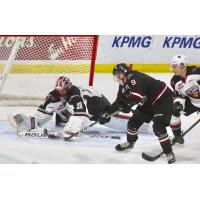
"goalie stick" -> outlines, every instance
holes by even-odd
[[[36,131],[32,132],[28,131],[23,131],[25,132],[21,132],[21,137],[28,137],[40,139],[56,139],[60,138],[65,139],[63,136],[63,135],[60,134],[56,136],[50,135],[46,131],[42,132]],[[95,138],[110,139],[116,139],[120,140],[121,138],[121,136],[117,136],[111,135],[112,136],[108,135],[110,136],[106,135],[98,135],[100,134],[91,135],[83,134],[86,136],[90,138]],[[57,132],[54,133],[58,134]]]
[[[163,151],[157,155],[153,156],[151,156],[147,154],[146,155],[143,151],[142,155],[142,158],[148,161],[154,161],[161,157],[164,153],[164,151]],[[184,136],[192,129],[200,122],[200,119],[197,120],[197,121],[190,126],[187,130],[183,132],[182,136]],[[174,144],[176,143],[172,144],[172,147]]]
[[[71,139],[76,136],[80,133],[84,133],[85,132],[90,128],[94,126],[94,125],[98,123],[98,121],[96,121],[91,124],[90,124],[79,131],[78,133],[74,134],[67,138],[63,136],[63,134],[59,132],[50,132],[49,134],[47,128],[46,130],[45,128],[43,132],[37,131],[22,131],[18,132],[18,135],[21,136],[25,137],[40,138],[46,139],[49,138],[54,139],[58,138],[62,138],[66,141],[69,141],[67,140]],[[115,139],[119,139],[120,141],[121,137],[119,136],[106,136],[95,134],[97,135],[90,135],[84,134],[91,138],[100,138]],[[111,115],[110,116],[114,115],[120,112],[121,111],[117,111]]]
[[[57,138],[55,137],[65,138],[61,135],[63,134],[59,132],[50,132],[50,134],[49,134],[47,129],[43,129],[45,130],[41,132],[42,131],[19,131],[16,133],[20,136],[25,137],[43,138],[45,139],[48,138]],[[96,124],[97,124],[97,122],[93,122],[93,123],[85,127],[81,130],[80,131],[80,132],[84,132]],[[73,136],[74,136],[78,134],[74,134]]]

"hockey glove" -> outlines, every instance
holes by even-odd
[[[99,123],[103,125],[103,124],[107,123],[111,120],[111,116],[107,113],[103,113],[100,117],[99,119]]]
[[[124,105],[121,111],[121,112],[125,113],[129,113],[131,111],[131,107],[133,107],[129,104],[125,104],[127,105]]]
[[[179,112],[183,110],[183,105],[178,101],[176,102],[174,102],[173,107],[173,113],[175,113]]]

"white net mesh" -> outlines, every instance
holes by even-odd
[[[61,75],[68,76],[73,81],[73,77],[80,77],[75,79],[77,85],[81,80],[82,84],[88,84],[90,70],[92,58],[94,36],[31,36],[29,37],[20,37],[20,45],[15,55],[15,59],[10,62],[9,73],[6,72],[8,75],[2,88],[2,93],[31,96],[44,96],[53,89],[56,79]],[[9,58],[16,42],[16,37],[0,37],[0,68],[1,82],[5,74],[6,66],[9,61]]]

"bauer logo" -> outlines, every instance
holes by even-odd
[[[48,138],[48,135],[42,132],[26,132],[24,136],[27,137],[41,138]]]
[[[199,49],[200,47],[200,37],[165,37],[163,43],[162,47],[165,48],[192,48]]]
[[[120,48],[124,47],[133,48],[146,48],[150,47],[152,40],[152,36],[115,36],[112,43],[112,48]]]

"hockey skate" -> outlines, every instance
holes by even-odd
[[[127,141],[127,142],[116,145],[115,148],[117,151],[124,151],[130,149],[132,149],[134,146],[134,142],[131,143]]]
[[[173,152],[170,153],[165,155],[167,156],[168,164],[172,164],[176,162],[176,160],[175,156]]]
[[[174,136],[174,138],[173,138],[171,143],[172,143],[173,146],[175,143],[181,144],[184,144],[184,139],[182,135],[178,135],[180,136]]]

